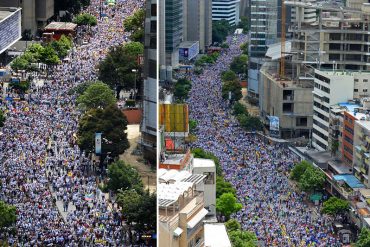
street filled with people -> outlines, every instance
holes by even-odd
[[[221,72],[228,70],[233,58],[241,54],[240,45],[248,40],[246,35],[242,34],[235,36],[228,36],[227,41],[229,48],[222,51],[216,63],[208,65],[204,68],[203,73],[199,75],[191,74],[192,88],[187,103],[189,104],[190,114],[189,118],[197,121],[196,140],[191,147],[198,147],[214,154],[219,158],[225,180],[231,182],[236,191],[238,199],[244,207],[232,216],[241,223],[242,229],[254,232],[259,240],[266,246],[342,246],[334,234],[332,226],[332,219],[304,203],[304,195],[294,188],[288,177],[288,172],[299,159],[288,148],[281,145],[267,142],[264,138],[255,133],[247,133],[240,127],[238,122],[231,114],[229,102],[221,97],[222,84],[220,76]]]
[[[124,225],[120,212],[109,199],[97,186],[98,177],[91,171],[92,163],[85,153],[77,146],[75,134],[77,130],[80,113],[75,106],[76,96],[68,93],[74,86],[88,80],[97,80],[97,65],[105,56],[110,47],[121,44],[128,41],[129,34],[124,32],[122,21],[144,5],[144,1],[139,0],[117,0],[114,6],[103,6],[104,18],[100,17],[101,0],[91,0],[91,5],[84,11],[95,15],[99,21],[97,26],[89,28],[89,32],[78,34],[84,40],[88,40],[87,44],[75,46],[63,63],[52,68],[52,72],[45,78],[43,85],[37,88],[33,85],[25,101],[6,100],[1,106],[7,110],[7,116],[5,124],[1,131],[0,142],[0,199],[9,204],[15,205],[17,209],[16,231],[0,238],[6,238],[11,246],[130,246],[128,242],[132,232],[123,231]],[[134,232],[133,238],[137,237]]]

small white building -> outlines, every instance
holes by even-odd
[[[198,174],[205,175],[206,177],[204,181],[204,195],[205,207],[209,212],[208,216],[209,215],[215,215],[216,213],[216,166],[213,160],[209,159],[194,158],[193,161],[193,174]]]

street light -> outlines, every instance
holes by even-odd
[[[139,71],[136,69],[132,69],[132,73],[133,72],[135,76],[134,85],[134,99],[136,102],[136,73]]]

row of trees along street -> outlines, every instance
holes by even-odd
[[[95,133],[102,133],[102,150],[99,167],[103,179],[99,186],[103,192],[111,192],[115,201],[121,209],[125,223],[130,230],[134,230],[140,234],[154,233],[156,228],[156,194],[145,190],[139,172],[129,164],[119,159],[119,155],[125,152],[129,147],[126,131],[127,127],[127,119],[117,105],[121,90],[129,91],[134,90],[134,96],[141,84],[140,73],[142,69],[138,58],[144,53],[143,38],[144,10],[139,10],[123,22],[126,31],[131,32],[130,42],[110,48],[108,53],[98,66],[98,75],[99,81],[87,81],[78,85],[69,92],[76,95],[78,108],[82,113],[79,123],[77,136],[79,147],[89,153],[95,153]],[[75,21],[88,25],[91,21],[88,16],[76,17]]]

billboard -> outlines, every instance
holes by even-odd
[[[271,116],[269,117],[270,123],[270,134],[275,136],[279,136],[279,117],[275,116]]]
[[[187,132],[189,131],[188,126],[189,128],[188,115],[188,106],[185,104],[160,104],[159,115],[160,113],[159,119],[160,125],[164,125],[164,131],[167,132]]]
[[[102,150],[101,146],[102,138],[102,133],[95,133],[95,153],[97,154],[101,154],[101,150]]]
[[[190,41],[180,44],[179,51],[179,59],[182,60],[187,60],[187,61],[191,60],[196,57],[199,53],[199,41],[193,42],[188,42]]]
[[[13,12],[9,11],[9,15],[0,21],[0,54],[2,53],[10,47],[17,41],[22,38],[21,37],[22,33],[21,32],[21,11],[22,10],[18,9],[17,10]]]

